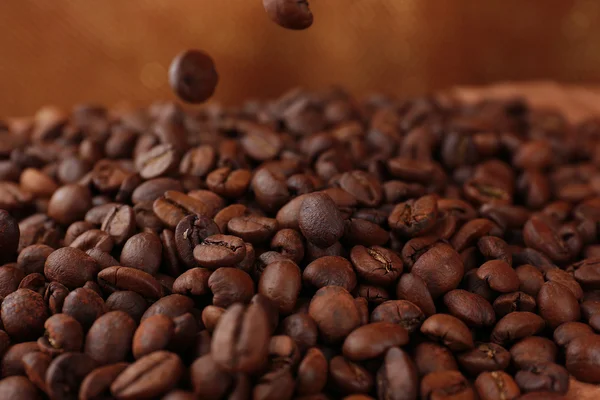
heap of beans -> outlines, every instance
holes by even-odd
[[[168,102],[137,110],[78,105],[69,113],[48,106],[32,117],[0,123],[0,193],[1,399],[304,399],[557,399],[569,391],[570,375],[583,382],[600,383],[600,139],[598,120],[571,126],[557,113],[530,109],[520,100],[465,105],[439,96],[400,101],[377,95],[359,103],[337,88],[319,94],[295,90],[272,102],[251,101],[235,109],[211,105],[190,112]]]

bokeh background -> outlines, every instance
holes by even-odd
[[[93,101],[111,105],[126,99],[141,105],[157,99],[174,99],[167,85],[167,69],[172,58],[180,51],[190,47],[204,49],[214,57],[221,77],[215,100],[230,104],[246,98],[274,96],[293,86],[320,88],[332,84],[342,84],[358,95],[378,90],[407,96],[462,84],[482,84],[502,80],[550,79],[569,82],[596,82],[600,80],[600,0],[311,0],[316,24],[305,32],[285,31],[269,21],[259,0],[1,0],[0,5],[0,116],[27,115],[46,104],[71,105],[76,102]]]

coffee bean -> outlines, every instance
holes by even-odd
[[[281,324],[282,332],[293,339],[296,343],[300,351],[303,352],[309,348],[315,346],[317,342],[318,331],[316,323],[308,314],[302,313],[297,313],[289,316],[284,319]]]
[[[144,320],[137,329],[133,337],[133,343],[132,348],[134,357],[138,359],[155,351],[164,350],[172,339],[174,333],[175,327],[172,319],[164,315],[158,314]]]
[[[14,377],[9,377],[0,381],[0,397],[8,399],[25,399],[36,400],[42,398],[33,383],[30,382],[27,378],[20,376],[12,376]]]
[[[566,287],[558,283],[550,282],[546,282],[539,291],[537,298],[537,302],[540,314],[551,328],[555,328],[565,322],[578,321],[581,315],[579,305],[576,298],[572,294]]]
[[[177,180],[172,178],[157,178],[148,180],[141,184],[133,191],[131,201],[135,205],[146,202],[152,202],[162,196],[165,192],[169,191],[182,192],[183,188],[182,184]]]
[[[418,236],[423,234],[430,230],[435,225],[437,218],[437,197],[429,195],[420,198],[414,201],[412,200],[396,205],[392,211],[388,219],[389,226],[396,232],[403,236],[412,237]]]
[[[21,357],[22,362],[26,375],[30,382],[31,382],[41,390],[45,392],[46,388],[45,378],[48,367],[52,361],[52,357],[50,355],[34,351],[26,354]]]
[[[134,363],[130,365],[120,373],[110,386],[111,393],[118,398],[123,399],[150,398],[160,396],[173,388],[177,384],[184,372],[184,367],[182,362],[178,356],[172,353],[165,351],[157,351],[139,359]]]
[[[553,227],[544,219],[538,216],[532,216],[523,228],[523,234],[525,242],[528,246],[541,252],[548,256],[553,261],[561,263],[569,261],[573,256],[572,252],[562,238],[558,234],[557,230]]]
[[[415,275],[423,279],[433,299],[439,297],[445,293],[456,288],[463,277],[464,267],[459,255],[448,245],[439,243],[426,252],[416,261],[411,270],[411,274]]]
[[[401,399],[416,399],[418,392],[418,378],[416,366],[407,353],[400,349],[393,347],[386,352],[382,365],[377,373],[376,379],[378,394],[379,398],[387,398],[392,400]]]
[[[162,297],[163,290],[159,282],[149,274],[143,271],[133,268],[117,266],[113,266],[105,269],[98,273],[98,282],[103,289],[110,293],[120,290],[130,290],[135,292],[146,298],[153,299]]]
[[[215,269],[230,265],[234,265],[240,262],[244,259],[246,248],[242,239],[235,236],[216,234],[208,237],[195,247],[193,253],[194,258],[200,266],[210,269]]]
[[[429,291],[423,279],[416,275],[408,273],[401,276],[396,289],[397,298],[409,301],[421,309],[427,317],[436,313],[436,307]]]
[[[261,275],[258,285],[258,292],[273,302],[273,304],[277,307],[280,314],[285,315],[289,314],[294,310],[301,287],[301,275],[300,268],[294,263],[290,261],[277,261],[266,266]]]
[[[388,249],[378,246],[373,246],[369,248],[362,246],[354,246],[350,254],[350,258],[358,274],[368,282],[373,284],[386,286],[395,283],[397,279],[402,273],[403,265],[401,259],[394,253]]]
[[[453,351],[463,351],[468,350],[474,347],[473,338],[471,333],[466,325],[459,319],[450,315],[444,314],[436,314],[426,319],[421,326],[420,332],[435,340],[440,341]]]
[[[339,286],[351,292],[356,287],[357,279],[351,263],[345,258],[337,256],[324,256],[313,261],[305,268],[302,276],[304,283],[315,287],[320,288],[327,286]]]
[[[84,337],[83,329],[80,323],[74,318],[66,314],[55,314],[45,321],[44,325],[45,331],[44,336],[38,339],[38,345],[42,351],[52,356],[58,355],[67,352],[80,352],[83,345]]]
[[[173,292],[176,293],[186,295],[201,296],[209,293],[209,278],[211,275],[211,271],[204,268],[192,268],[179,276],[173,284]]]
[[[239,237],[245,241],[255,244],[262,243],[270,239],[277,230],[277,222],[275,219],[251,215],[249,216],[235,217],[230,220],[227,225],[228,232]]]
[[[464,250],[468,247],[475,244],[480,238],[488,235],[494,227],[494,222],[488,219],[481,218],[477,219],[474,219],[467,222],[455,233],[451,240],[452,247],[457,251],[460,252]]]
[[[115,206],[106,216],[102,223],[101,229],[109,234],[113,239],[117,245],[121,245],[127,241],[135,232],[135,213],[132,207],[125,205],[118,206]]]
[[[156,216],[166,225],[171,229],[175,229],[180,220],[186,216],[195,214],[209,216],[210,214],[210,209],[203,202],[183,193],[175,191],[166,191],[163,196],[156,199],[153,203],[152,208]]]
[[[193,257],[194,248],[210,236],[219,234],[220,231],[216,224],[209,217],[195,215],[191,215],[182,219],[177,225],[175,232],[175,242],[179,256],[186,266],[193,267],[197,265]]]
[[[330,379],[332,379],[332,383],[341,391],[345,393],[369,393],[373,387],[374,381],[373,377],[371,373],[358,364],[348,360],[341,356],[337,356],[332,358],[329,365]]]
[[[475,382],[475,388],[479,396],[482,400],[511,399],[516,399],[520,394],[520,390],[519,388],[511,376],[502,371],[494,371],[490,372],[482,372],[477,378]]]
[[[342,217],[337,207],[333,201],[328,195],[321,193],[315,193],[306,196],[300,207],[298,215],[298,221],[299,227],[306,239],[310,242],[321,248],[326,248],[334,244],[343,234],[344,229]]]
[[[563,347],[567,347],[571,341],[581,336],[589,334],[593,334],[593,330],[589,325],[579,322],[566,322],[555,329],[553,334],[554,342],[559,346]]]
[[[309,312],[310,317],[313,318],[317,325],[322,338],[328,342],[339,342],[360,324],[360,317],[351,295],[343,288],[336,286],[327,286],[318,290],[315,294],[310,303]]]
[[[95,360],[99,364],[109,364],[124,361],[131,350],[131,342],[137,325],[127,313],[120,311],[112,311],[103,315],[96,320],[91,327],[87,335],[85,342],[85,353]]]
[[[61,355],[54,359],[49,366],[46,373],[46,389],[49,396],[54,399],[76,399],[78,394],[80,385],[86,375],[96,367],[95,361],[85,354],[81,353],[70,352]]]
[[[19,227],[17,221],[5,210],[0,210],[0,255],[0,263],[7,262],[16,258],[16,254],[18,247],[20,235]]]
[[[269,17],[277,24],[287,29],[298,30],[302,30],[311,26],[313,22],[313,16],[311,10],[310,12],[308,1],[304,0],[297,2],[286,0],[264,0],[263,5]]]
[[[224,167],[211,171],[206,178],[206,183],[209,189],[219,195],[228,198],[234,198],[241,197],[247,190],[250,184],[251,178],[251,172],[246,169],[233,169],[229,167]]]
[[[507,369],[511,360],[511,354],[503,347],[494,343],[479,343],[472,349],[457,356],[457,359],[462,368],[469,374],[474,376],[484,372],[489,372],[503,370]]]
[[[536,296],[541,288],[544,282],[544,278],[542,272],[535,267],[528,264],[518,266],[515,270],[519,278],[520,283],[519,290],[532,296]]]
[[[600,336],[591,334],[593,335],[583,335],[572,340],[567,346],[565,355],[566,359],[566,369],[577,379],[585,382],[594,383],[600,382],[600,365],[597,355],[600,350]]]
[[[424,313],[414,304],[409,301],[403,300],[389,300],[376,307],[371,314],[371,322],[386,322],[398,324],[406,329],[410,334],[417,330],[425,319]]]
[[[515,376],[515,380],[523,392],[541,391],[556,392],[563,394],[567,393],[569,386],[569,374],[565,368],[556,364],[547,362],[545,363],[534,364],[526,367],[517,372]]]
[[[458,371],[441,371],[439,372],[433,372],[425,376],[422,380],[420,386],[420,392],[421,398],[449,399],[454,398],[475,399],[475,393],[463,375]]]
[[[490,336],[492,342],[499,344],[509,343],[526,337],[534,335],[542,330],[545,326],[544,320],[539,316],[530,312],[511,312],[497,322]]]
[[[17,267],[21,269],[25,274],[38,273],[43,273],[46,258],[55,250],[50,247],[45,245],[40,244],[38,245],[34,245],[28,246],[21,250],[17,259]]]
[[[403,346],[409,342],[408,332],[403,327],[389,322],[375,322],[370,324],[359,327],[349,334],[344,341],[342,349],[345,357],[354,361],[360,361],[378,357],[386,353],[388,349],[397,346]]]
[[[246,307],[241,304],[233,304],[221,318],[214,332],[211,347],[213,356],[217,364],[227,372],[250,372],[257,371],[267,359],[269,339],[267,315],[261,306],[256,304]]]
[[[1,318],[4,329],[11,337],[14,340],[22,341],[33,340],[40,336],[43,331],[44,322],[48,317],[48,310],[41,295],[28,289],[18,289],[4,298],[1,307]]]
[[[183,100],[190,103],[201,103],[210,98],[213,94],[217,85],[219,78],[212,59],[205,53],[198,50],[187,50],[176,56],[169,68],[169,82],[173,91]]]
[[[213,304],[217,306],[226,308],[237,302],[248,303],[254,294],[254,284],[250,276],[245,272],[235,268],[221,267],[211,274],[208,280],[208,285],[213,295]]]
[[[485,263],[478,268],[476,273],[478,278],[485,281],[492,290],[502,293],[514,292],[514,291],[518,290],[520,283],[518,276],[508,263],[500,260],[493,260]]]
[[[135,161],[136,167],[140,175],[144,179],[151,179],[170,174],[170,173],[174,171],[179,164],[179,159],[173,146],[169,144],[161,144],[154,147],[147,152],[138,156]]]
[[[96,368],[87,375],[81,384],[79,392],[79,398],[82,400],[92,400],[104,397],[108,397],[111,396],[110,391],[110,386],[121,372],[128,367],[127,363],[122,362]]]
[[[73,288],[82,287],[86,281],[95,280],[99,270],[98,266],[95,260],[90,257],[81,250],[69,247],[65,247],[54,251],[47,258],[45,263],[44,272],[45,276],[50,280],[59,282],[69,288]]]
[[[494,310],[487,300],[481,296],[461,289],[457,289],[449,292],[444,295],[443,300],[450,313],[464,322],[469,326],[474,327],[494,326],[496,320]]]
[[[6,265],[1,267],[0,268],[0,296],[7,296],[15,291],[19,287],[21,282],[25,276],[22,270],[21,270],[15,266]]]
[[[191,311],[194,306],[194,301],[188,297],[178,294],[171,294],[173,295],[166,296],[153,303],[143,314],[141,320],[142,321],[154,315],[163,314],[173,318],[177,317]]]
[[[110,235],[103,231],[95,229],[92,229],[85,232],[80,235],[73,241],[69,247],[77,248],[85,252],[93,248],[97,248],[99,250],[107,253],[111,252],[114,246],[114,241]]]
[[[536,300],[531,296],[522,292],[514,292],[512,293],[508,293],[497,297],[493,304],[493,307],[497,317],[501,318],[512,312],[519,311],[523,311],[534,312],[536,309]]]
[[[120,264],[125,267],[135,268],[153,275],[157,274],[161,261],[162,245],[159,238],[156,234],[149,232],[142,232],[131,237],[125,243],[121,251]]]
[[[214,360],[213,356],[210,353],[196,359],[190,368],[191,381],[195,396],[210,399],[217,399],[225,395],[232,384],[232,377],[226,372],[222,370]]]
[[[15,344],[7,350],[2,359],[1,367],[2,377],[4,378],[8,376],[19,375],[25,375],[25,366],[22,360],[24,356],[30,353],[40,351],[36,342],[24,342]]]
[[[532,337],[525,338],[513,345],[510,350],[513,364],[519,369],[523,369],[529,366],[546,362],[555,362],[557,355],[557,347],[551,340],[541,337],[532,336]]]
[[[187,151],[181,160],[179,167],[179,172],[182,174],[203,177],[213,168],[216,162],[216,153],[213,147],[206,145],[201,145]]]

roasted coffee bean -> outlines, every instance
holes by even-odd
[[[217,85],[219,78],[212,59],[205,53],[199,50],[188,50],[179,54],[172,62],[169,68],[169,82],[172,89],[182,100],[192,103],[201,103],[210,98],[213,94]]]
[[[88,188],[75,184],[71,184],[63,186],[56,190],[50,199],[48,206],[48,215],[60,224],[67,225],[83,218],[85,214],[92,206],[92,197]]]
[[[175,235],[175,242],[177,249],[180,258],[186,266],[191,267],[198,266],[193,255],[194,248],[210,236],[219,234],[220,231],[215,222],[206,216],[191,215],[184,218],[178,223],[174,233]]]
[[[119,205],[121,206],[116,206],[109,211],[102,223],[101,229],[109,234],[117,245],[121,245],[127,241],[135,232],[135,213],[132,207],[125,205]]]
[[[351,260],[358,274],[368,282],[377,285],[382,285],[386,286],[395,283],[402,272],[403,266],[401,259],[394,253],[388,249],[378,246],[373,246],[369,248],[362,246],[356,246],[352,248],[350,255]]]
[[[148,307],[148,303],[142,296],[135,292],[131,291],[117,291],[107,297],[105,305],[107,311],[122,311],[130,315],[135,322],[138,324],[142,316]]]
[[[297,231],[292,229],[280,229],[273,237],[270,244],[271,249],[279,252],[284,256],[289,258],[297,264],[303,260],[304,256],[304,245],[301,234]]]
[[[63,285],[57,282],[52,282],[48,284],[44,293],[44,300],[48,306],[49,310],[52,314],[60,313],[63,307],[64,301],[69,293],[68,289]]]
[[[246,248],[242,239],[235,236],[216,234],[208,237],[195,247],[193,253],[194,258],[199,265],[206,268],[213,269],[237,264],[244,259]]]
[[[424,313],[414,304],[409,301],[403,300],[389,300],[376,307],[371,314],[370,318],[371,322],[387,322],[401,325],[403,327],[410,333],[411,333],[417,330],[425,319]]]
[[[520,282],[516,273],[510,266],[508,263],[500,260],[493,260],[485,263],[478,268],[476,274],[478,278],[486,282],[489,288],[497,292],[504,293],[512,292],[518,290]]]
[[[35,386],[30,380],[22,376],[11,376],[0,381],[0,397],[8,399],[21,399],[36,400],[42,398]]]
[[[534,336],[525,338],[513,345],[510,350],[513,365],[519,369],[523,369],[529,366],[546,362],[555,362],[557,355],[557,347],[551,340],[541,337]]]
[[[133,191],[131,200],[134,205],[147,202],[153,202],[168,191],[182,192],[183,188],[181,184],[178,180],[171,178],[157,178],[148,180],[141,184]]]
[[[377,305],[389,300],[390,298],[389,292],[383,287],[366,284],[361,284],[357,286],[354,292],[359,297],[365,298],[368,302]]]
[[[569,387],[569,374],[565,368],[556,364],[547,362],[545,363],[534,364],[526,367],[517,372],[514,379],[523,392],[541,391],[556,392],[562,394],[566,394]]]
[[[210,270],[203,268],[192,268],[179,276],[173,284],[173,292],[176,293],[186,295],[201,296],[209,293],[209,278],[212,273]]]
[[[449,399],[453,398],[470,399],[475,399],[475,393],[463,375],[458,371],[442,371],[438,372],[433,372],[423,377],[420,386],[420,392],[421,398],[430,399]]]
[[[15,266],[7,265],[0,267],[0,296],[4,297],[14,292],[20,286],[20,282],[24,279],[25,275],[22,270],[21,270]]]
[[[155,351],[164,350],[172,339],[174,334],[175,326],[172,319],[164,315],[158,314],[144,320],[136,330],[133,339],[132,351],[135,358],[138,359]]]
[[[79,399],[84,400],[92,400],[111,397],[110,386],[121,372],[128,367],[127,363],[122,362],[96,368],[87,375],[81,384],[79,392]]]
[[[475,388],[477,392],[482,400],[495,400],[500,399],[513,400],[517,398],[521,393],[519,388],[511,376],[502,371],[493,371],[491,372],[482,372],[477,378],[475,382]]]
[[[143,232],[133,236],[126,241],[122,249],[120,259],[120,265],[127,267],[139,269],[152,275],[157,273],[161,263],[162,247],[161,241],[156,234],[149,232]]]
[[[281,329],[282,333],[292,338],[296,343],[300,351],[303,352],[309,348],[315,346],[317,342],[318,332],[316,323],[307,313],[295,313],[285,318],[281,323]]]
[[[418,378],[416,366],[407,353],[400,349],[393,347],[386,352],[382,365],[377,373],[376,380],[376,384],[379,398],[386,398],[391,400],[402,399],[416,399],[418,392]]]
[[[532,216],[523,228],[523,233],[525,242],[528,246],[541,252],[548,256],[552,261],[560,263],[568,262],[574,255],[563,239],[559,235],[556,228],[552,226],[543,218],[536,216]]]
[[[350,293],[341,287],[335,286],[327,286],[318,290],[310,303],[309,310],[310,317],[313,318],[317,325],[321,336],[325,341],[334,343],[340,341],[344,338],[353,330],[360,325],[360,316]]]
[[[131,343],[136,327],[136,323],[127,313],[120,311],[111,311],[98,318],[93,324],[87,334],[85,342],[85,353],[93,359],[99,364],[109,364],[124,361],[131,350]]]
[[[520,291],[535,297],[538,293],[542,286],[544,282],[544,278],[542,272],[534,266],[527,264],[519,266],[515,270],[520,280],[519,291]]]
[[[464,267],[459,255],[450,245],[440,243],[436,245],[423,254],[415,263],[411,270],[411,274],[422,278],[427,287],[432,298],[435,299],[449,291],[455,289],[461,281],[464,271]]]
[[[279,25],[285,28],[295,30],[302,30],[311,26],[313,22],[313,16],[311,10],[310,12],[308,1],[304,0],[300,1],[301,2],[286,0],[264,0],[263,3],[265,9],[270,18]]]
[[[360,361],[375,358],[380,356],[387,352],[390,348],[407,344],[409,340],[408,331],[399,325],[387,322],[375,322],[357,328],[346,337],[343,344],[342,350],[345,357],[354,361]]]
[[[421,309],[426,316],[430,316],[436,313],[436,307],[429,291],[423,279],[416,275],[412,274],[404,274],[399,281],[396,289],[397,297],[400,299],[407,300],[414,304]]]
[[[413,356],[419,376],[423,376],[435,371],[458,370],[458,366],[454,357],[450,350],[445,346],[426,341],[418,344],[414,349]]]
[[[447,314],[436,314],[426,319],[421,326],[420,332],[435,340],[440,341],[453,351],[463,351],[468,350],[474,347],[473,338],[471,333],[466,325],[459,319]]]
[[[566,322],[555,329],[553,334],[554,342],[559,346],[566,348],[572,340],[584,335],[593,334],[593,330],[589,325],[579,322]]]
[[[70,247],[76,248],[81,250],[85,252],[93,248],[97,248],[99,250],[107,253],[111,252],[114,246],[114,241],[110,235],[103,231],[95,229],[92,229],[85,232],[80,235],[71,243]]]
[[[16,341],[22,341],[33,340],[40,336],[43,331],[44,324],[49,315],[48,310],[41,295],[28,289],[18,289],[4,298],[1,307],[1,317],[4,330]]]
[[[44,327],[45,329],[44,336],[38,339],[38,345],[42,351],[52,356],[58,355],[67,352],[78,352],[82,349],[84,338],[84,333],[81,324],[74,318],[66,314],[55,314],[45,321]]]
[[[469,326],[477,328],[494,325],[496,320],[494,310],[488,301],[479,295],[461,289],[457,289],[449,292],[444,295],[443,300],[450,313],[461,320]]]
[[[64,285],[70,289],[81,287],[88,281],[95,280],[99,270],[98,265],[94,259],[87,255],[84,251],[70,247],[65,247],[54,251],[47,257],[44,268],[44,274],[49,281],[56,281]]]
[[[345,258],[337,256],[325,256],[317,259],[306,266],[303,272],[302,277],[305,284],[319,288],[327,286],[338,286],[342,287],[348,291],[352,291],[356,287],[357,281],[356,275],[351,263]]]
[[[350,244],[361,244],[367,246],[380,246],[385,244],[389,239],[389,232],[373,222],[364,219],[354,218],[350,218],[346,224],[345,232],[343,237],[343,241]]]
[[[216,162],[216,153],[213,147],[208,145],[201,145],[187,151],[181,160],[179,167],[179,172],[184,175],[190,175],[200,177],[205,176],[214,166]]]
[[[462,368],[469,374],[474,376],[487,371],[489,372],[508,369],[511,359],[511,354],[503,347],[494,343],[478,343],[474,348],[457,356],[457,359]]]
[[[39,352],[29,352],[21,357],[25,373],[29,380],[30,381],[41,390],[45,392],[46,388],[45,378],[48,367],[52,361],[52,357],[50,355]]]
[[[63,313],[73,317],[81,324],[85,331],[89,329],[96,319],[106,312],[106,307],[102,298],[93,290],[85,288],[78,288],[67,295],[64,300],[62,308]]]
[[[193,390],[195,395],[202,398],[211,399],[218,399],[225,395],[232,384],[232,377],[226,372],[222,370],[214,360],[210,353],[196,359],[190,368],[190,373]]]
[[[534,335],[542,330],[545,326],[544,320],[539,316],[530,312],[521,312],[517,311],[508,314],[497,322],[490,336],[491,341],[498,344],[503,344],[510,343],[523,338]]]
[[[234,198],[241,197],[247,190],[250,184],[251,178],[251,172],[246,169],[233,169],[229,167],[224,167],[211,171],[206,178],[206,183],[209,189],[219,195],[228,198]]]
[[[262,217],[254,215],[250,215],[250,216],[236,217],[230,220],[227,225],[228,232],[248,242],[255,244],[263,243],[271,238],[277,229],[277,220],[270,218]]]
[[[276,211],[288,201],[290,197],[290,193],[286,181],[285,176],[278,171],[272,170],[265,168],[261,168],[253,175],[251,182],[251,188],[254,193],[256,201],[263,210],[270,212]]]
[[[404,236],[413,237],[421,235],[432,229],[436,223],[437,217],[437,196],[428,195],[420,198],[415,201],[412,200],[396,205],[392,211],[388,219],[389,226],[396,232]]]
[[[137,156],[135,162],[137,170],[143,179],[151,179],[170,174],[170,173],[174,171],[178,165],[179,161],[176,151],[171,144],[161,144],[154,147],[147,152]]]
[[[568,371],[578,380],[591,383],[600,383],[600,366],[599,359],[597,355],[600,350],[600,335],[588,334],[575,338],[567,345],[565,354],[566,360],[565,364]]]
[[[493,304],[493,307],[496,314],[497,318],[501,318],[512,312],[519,311],[535,312],[536,308],[536,302],[534,297],[522,292],[514,292],[512,293],[508,293],[497,297]]]
[[[540,314],[549,326],[553,329],[566,322],[574,322],[579,320],[581,316],[579,305],[577,300],[567,288],[559,283],[550,282],[546,282],[539,291],[537,298],[537,302]]]
[[[178,356],[172,353],[165,351],[157,351],[139,359],[134,363],[130,365],[120,373],[110,386],[111,393],[118,398],[123,399],[148,398],[153,398],[164,394],[176,386],[184,372],[184,367],[182,362]]]
[[[208,285],[213,295],[213,304],[217,306],[226,308],[237,302],[248,303],[254,294],[254,284],[250,276],[243,271],[235,268],[221,267],[211,274],[208,280]]]
[[[110,293],[120,290],[131,290],[141,295],[146,298],[160,298],[163,292],[163,290],[159,282],[149,274],[143,271],[134,268],[116,266],[103,269],[98,275],[98,282],[102,289]]]
[[[337,356],[330,359],[329,368],[330,378],[335,386],[344,393],[369,393],[375,383],[371,373],[358,364],[348,360],[341,356]]]
[[[277,261],[266,266],[261,275],[258,284],[258,292],[270,300],[277,308],[281,315],[285,315],[289,314],[294,310],[301,287],[302,281],[300,268],[294,263],[290,261]]]
[[[227,372],[244,372],[248,373],[256,371],[261,368],[267,359],[269,342],[268,320],[264,309],[259,304],[252,304],[247,307],[239,303],[231,306],[221,318],[214,332],[211,347],[213,356],[217,364]]]
[[[39,352],[40,350],[36,342],[24,342],[15,344],[7,350],[2,359],[1,367],[2,377],[17,375],[25,375],[25,366],[22,360],[25,355],[34,352]]]
[[[157,217],[166,225],[171,229],[175,229],[180,220],[186,216],[195,214],[200,215],[209,216],[211,212],[210,208],[201,201],[183,193],[176,191],[166,191],[164,195],[158,198],[153,202],[152,209]]]
[[[19,226],[16,219],[11,216],[6,210],[0,210],[0,255],[0,262],[7,262],[16,259],[17,251],[19,243],[20,233]]]
[[[17,259],[17,267],[22,270],[26,274],[39,273],[43,273],[44,269],[44,265],[47,258],[54,250],[50,247],[42,244],[27,246],[21,250]]]
[[[46,373],[46,389],[49,396],[54,399],[76,399],[78,394],[81,383],[86,375],[92,371],[96,366],[95,361],[85,354],[81,353],[70,352],[61,355],[54,359],[49,366]]]
[[[305,197],[301,204],[297,218],[300,230],[306,239],[310,242],[321,248],[326,248],[332,245],[341,238],[344,232],[344,226],[342,216],[339,211],[337,206],[327,194],[321,193],[313,193]]]

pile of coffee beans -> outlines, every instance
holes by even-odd
[[[327,399],[561,399],[569,391],[570,379],[600,384],[600,120],[571,125],[558,113],[531,109],[519,99],[465,105],[448,97],[430,96],[403,101],[376,95],[359,102],[336,87],[318,94],[296,89],[271,102],[250,101],[235,109],[211,105],[189,111],[171,103],[158,103],[144,109],[106,108],[82,104],[68,112],[52,107],[42,108],[34,117],[0,122],[0,349],[0,399],[278,399],[322,400]]]

